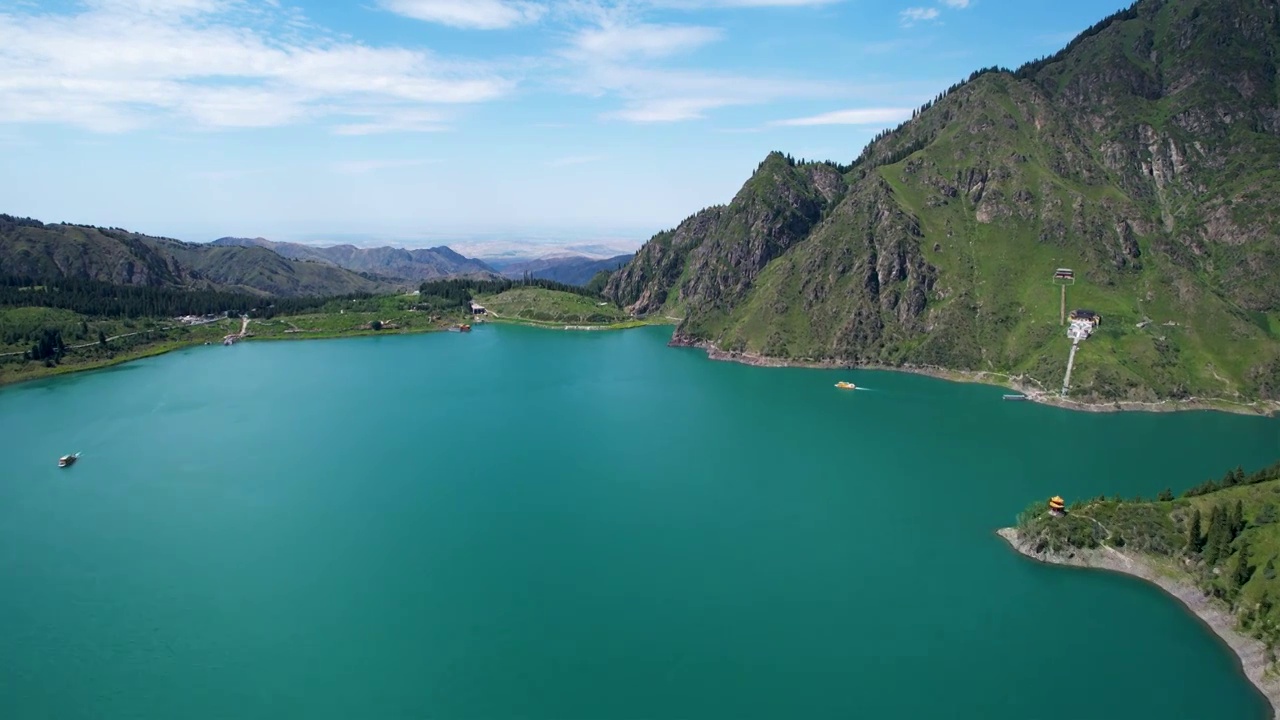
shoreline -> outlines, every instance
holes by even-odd
[[[11,378],[0,376],[0,388],[109,368],[137,361],[156,357],[194,347],[213,345],[212,341],[195,339],[184,341],[169,341],[150,346],[145,346],[136,354],[105,359],[103,361],[71,366],[56,366],[51,372],[28,376]],[[266,336],[246,335],[237,342],[264,341],[293,341],[338,339],[387,335],[412,335],[446,331],[444,326],[418,329],[402,329],[387,331],[364,330],[342,333],[326,333],[322,331],[312,334],[294,333]]]
[[[1071,554],[1036,553],[1025,543],[1021,541],[1015,528],[1001,528],[995,532],[1007,542],[1010,547],[1023,556],[1042,563],[1116,572],[1138,578],[1155,585],[1177,600],[1226,644],[1234,653],[1245,676],[1269,703],[1273,720],[1280,716],[1280,676],[1268,671],[1267,653],[1264,643],[1237,631],[1235,616],[1219,602],[1208,596],[1188,580],[1177,579],[1161,572],[1140,556],[1127,554],[1106,546],[1089,550],[1077,550]]]
[[[898,366],[809,359],[786,360],[747,352],[724,351],[710,342],[685,337],[676,332],[668,343],[669,347],[693,348],[703,350],[711,360],[730,362],[756,367],[786,367],[818,369],[869,370],[896,372],[926,376],[956,382],[975,383],[1007,388],[1024,395],[1028,401],[1055,407],[1083,412],[1150,412],[1215,411],[1233,414],[1269,417],[1280,416],[1280,402],[1264,401],[1241,403],[1223,399],[1209,399],[1165,400],[1153,402],[1125,401],[1091,402],[1069,399],[1023,383],[1021,377],[998,372],[949,369],[935,366],[902,365]]]
[[[80,365],[58,366],[51,372],[13,378],[0,376],[0,388],[113,367],[140,360],[156,357],[180,350],[212,344],[199,338],[185,341],[169,341],[150,346],[144,346],[138,353]],[[450,324],[425,328],[403,328],[375,331],[370,328],[345,332],[306,331],[264,336],[248,334],[237,342],[251,342],[325,340],[364,337],[423,334],[449,331]],[[622,330],[651,326],[656,323],[583,325],[547,324],[531,321],[496,317],[483,323],[502,324],[563,331]]]
[[[1172,412],[1201,410],[1267,417],[1280,416],[1280,402],[1261,401],[1241,403],[1225,400],[1206,401],[1194,398],[1187,400],[1167,400],[1155,402],[1117,401],[1097,403],[1066,399],[1020,382],[1021,377],[989,371],[956,370],[932,366],[903,365],[899,366],[807,359],[789,360],[742,352],[725,351],[706,341],[693,339],[680,335],[677,329],[667,346],[702,349],[710,360],[730,362],[756,367],[865,370],[896,372],[919,375],[955,382],[975,383],[1007,388],[1022,394],[1031,402],[1082,412]],[[112,358],[103,362],[20,378],[0,378],[0,387],[106,368],[207,343],[193,340],[165,346],[144,348],[139,354],[123,358]],[[245,336],[242,341],[300,340],[420,334],[448,330],[447,326],[400,330],[391,332],[367,330],[339,333],[291,333],[279,336]],[[552,324],[495,316],[486,322],[564,331],[620,330],[672,324],[649,322],[606,324],[592,326]]]

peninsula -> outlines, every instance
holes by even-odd
[[[1188,490],[1176,499],[1168,489],[1152,500],[1097,497],[1068,503],[1057,497],[1034,503],[1018,516],[1016,525],[997,531],[1017,552],[1042,562],[1115,571],[1147,580],[1174,596],[1218,634],[1238,654],[1245,674],[1271,702],[1274,716],[1280,716],[1280,671],[1275,653],[1280,642],[1280,581],[1275,563],[1280,555],[1280,466],[1279,462],[1248,474],[1241,467],[1230,471],[1219,481],[1209,481]]]

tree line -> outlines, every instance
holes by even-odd
[[[1112,14],[1099,21],[1082,32],[1074,38],[1064,47],[1056,53],[1025,63],[1012,73],[1017,79],[1030,79],[1040,70],[1048,65],[1061,60],[1082,42],[1106,29],[1116,23],[1138,18],[1138,3],[1135,2],[1128,7]]]
[[[167,317],[229,313],[264,318],[298,313],[319,308],[334,300],[368,299],[374,296],[368,293],[356,293],[340,296],[288,298],[266,298],[249,294],[207,289],[120,285],[100,281],[71,278],[40,280],[28,277],[0,276],[0,307],[43,307],[63,309],[94,317],[126,318]]]
[[[1268,480],[1280,478],[1280,461],[1268,467],[1263,468],[1251,474],[1246,474],[1242,467],[1238,466],[1234,469],[1227,472],[1219,483],[1211,479],[1184,492],[1181,497],[1188,498],[1205,495],[1219,490],[1236,486],[1257,484]]]
[[[440,309],[468,308],[475,296],[500,293],[518,287],[531,287],[571,293],[582,296],[601,300],[606,299],[595,289],[535,277],[526,272],[521,279],[483,280],[460,278],[427,281],[421,284],[419,290],[421,302]]]

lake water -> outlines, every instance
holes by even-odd
[[[9,720],[444,718],[448,720],[943,717],[982,719],[1262,718],[1268,707],[1240,673],[1234,655],[1176,601],[1142,582],[1117,575],[1044,566],[1019,557],[993,533],[1034,499],[1178,491],[1241,463],[1250,470],[1280,457],[1280,421],[1215,413],[1090,414],[1001,400],[1002,389],[892,373],[755,368],[709,361],[697,350],[666,348],[666,327],[591,334],[481,325],[474,332],[195,348],[114,368],[0,390],[0,715]],[[83,450],[77,466],[59,471],[56,456]],[[849,393],[832,387],[840,378],[869,388]]]

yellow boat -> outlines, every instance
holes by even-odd
[[[835,387],[842,389],[856,389],[856,385],[852,383],[844,381],[840,381],[835,384]]]

